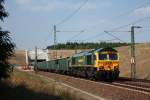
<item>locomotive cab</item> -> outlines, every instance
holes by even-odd
[[[118,69],[119,71],[119,54],[115,52],[98,52],[96,55],[97,60],[95,60],[95,65],[96,63],[95,67],[96,66],[98,70],[117,70]]]
[[[95,62],[95,67],[97,68],[98,74],[101,75],[97,77],[100,77],[107,79],[108,78],[113,79],[117,79],[119,76],[119,55],[117,51],[115,49],[111,48],[106,48],[98,50],[95,52],[95,59],[96,57]]]

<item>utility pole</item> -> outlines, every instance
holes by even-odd
[[[36,72],[37,69],[37,47],[35,47],[35,57],[34,68]]]
[[[56,31],[57,33],[56,29],[56,25],[54,25],[54,59],[57,59],[57,55],[56,44],[57,44],[56,37]]]
[[[75,45],[75,54],[77,54],[77,44],[78,42],[76,40]]]
[[[75,54],[79,53],[77,51],[77,44],[75,47]]]
[[[135,28],[142,28],[139,26],[131,26],[131,77],[132,79],[136,79],[136,63],[135,50],[135,44],[134,31]]]
[[[58,31],[56,29],[56,25],[54,25],[54,57],[52,58],[57,59],[57,52],[56,47],[57,43],[57,39],[56,36],[57,38],[56,34]],[[59,77],[60,76],[56,77],[58,79],[58,83],[61,83],[59,81]],[[55,82],[57,82],[56,80]],[[58,70],[58,69],[57,68],[57,70]]]
[[[57,42],[57,34],[56,36],[57,32],[85,32],[83,30],[81,31],[61,31],[56,29],[56,25],[54,25],[54,50],[53,55],[54,53],[53,58],[56,59],[57,59],[57,52],[56,48]],[[77,51],[76,49],[75,51]],[[75,48],[76,48],[76,47],[75,46]]]
[[[26,66],[27,66],[31,65],[29,63],[28,51],[27,49],[26,52]]]

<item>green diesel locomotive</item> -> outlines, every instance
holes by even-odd
[[[81,52],[70,57],[59,59],[52,60],[48,61],[40,62],[36,64],[35,65],[35,69],[41,71],[45,71],[54,72],[62,74],[70,75],[74,76],[87,78],[91,79],[102,80],[116,80],[119,76],[119,55],[117,51],[113,48],[108,47],[106,48],[95,49],[93,50]]]

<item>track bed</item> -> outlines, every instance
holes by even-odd
[[[144,81],[132,81],[128,79],[120,79],[117,81],[113,82],[109,82],[93,81],[85,79],[78,78],[70,76],[56,74],[56,73],[43,72],[39,72],[37,73],[46,76],[55,80],[59,82],[60,84],[63,83],[67,84],[71,86],[82,90],[93,94],[101,97],[106,98],[110,100],[150,100],[150,93],[149,91],[150,87],[149,82],[142,80]],[[147,91],[141,89],[136,88],[134,88],[136,87],[146,88],[149,90]],[[131,88],[132,86],[136,86],[133,88]],[[130,85],[130,87],[129,86],[127,85]],[[121,85],[118,85],[119,84]]]

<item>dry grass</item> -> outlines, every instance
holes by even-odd
[[[148,44],[140,44],[136,45],[136,69],[137,75],[136,73],[137,78],[145,79],[149,79],[150,81],[150,44],[146,43]],[[130,56],[131,54],[130,47],[128,46],[124,47],[121,47],[117,48],[120,54],[120,71],[121,71],[120,75],[124,77],[130,77],[130,68],[131,70],[130,59],[131,59]]]
[[[9,60],[11,64],[19,66],[25,66],[26,64],[26,51],[24,50],[15,50],[15,52],[14,56],[9,59],[11,60]]]
[[[26,73],[25,72],[15,71],[15,73],[11,75],[12,76],[8,79],[1,82],[0,83],[0,99],[3,100],[81,100],[81,99],[77,97],[74,93],[70,93],[67,89],[59,87],[55,82],[51,82],[46,80],[46,79],[41,78],[33,74],[34,75]]]

